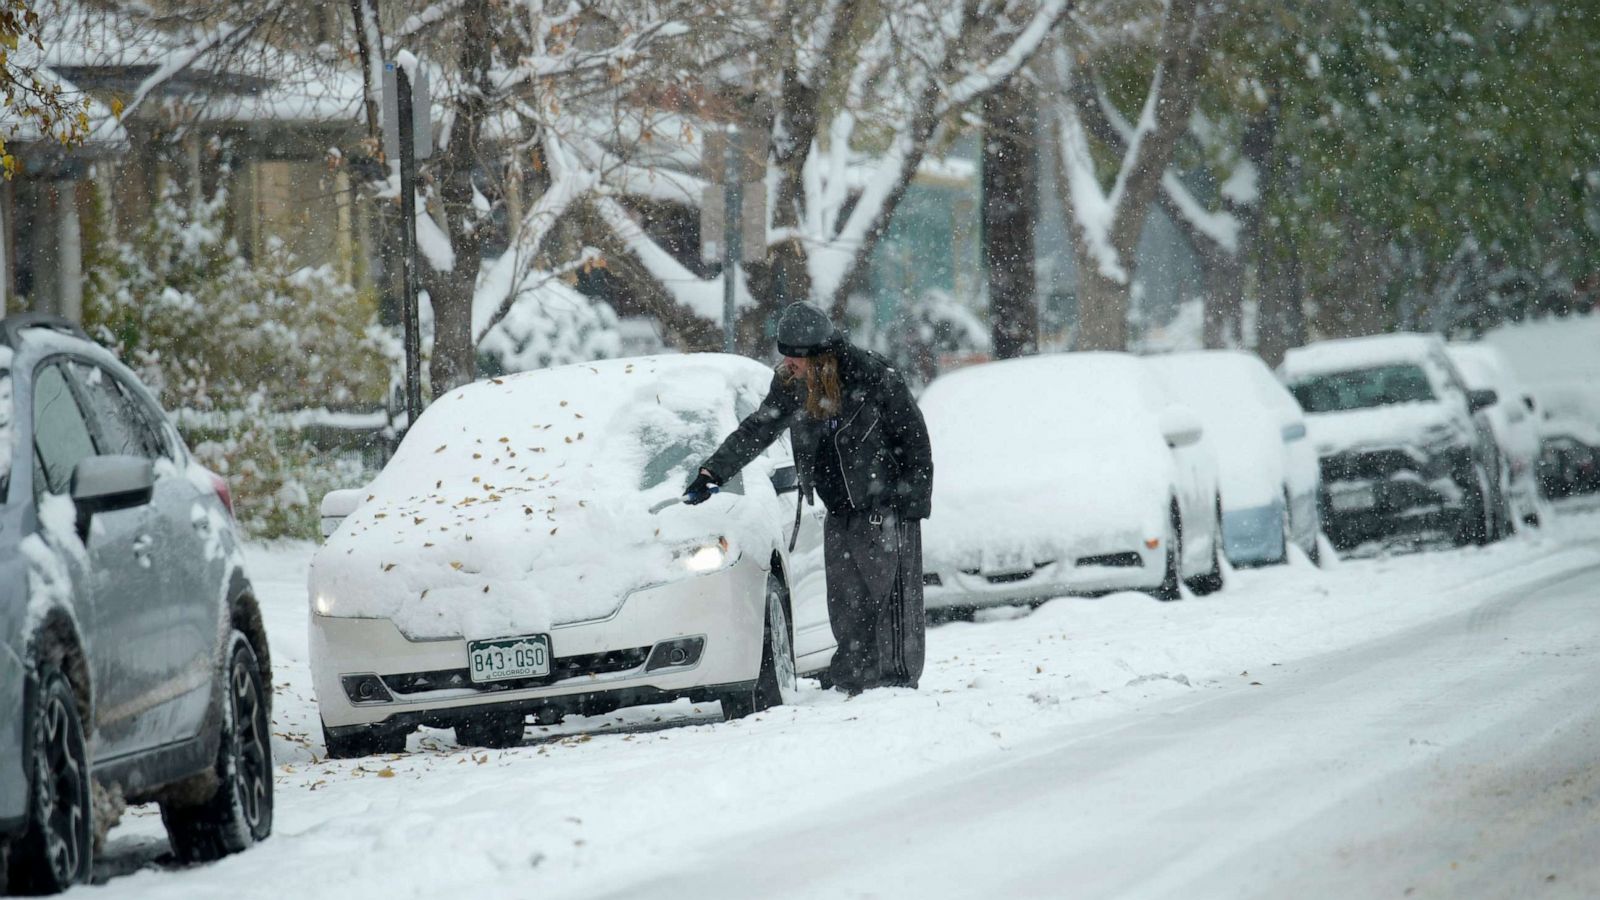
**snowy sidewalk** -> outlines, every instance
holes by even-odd
[[[432,897],[478,889],[494,896],[586,896],[687,864],[716,866],[720,848],[875,792],[910,790],[946,766],[981,766],[1044,734],[1128,716],[1178,697],[1258,682],[1269,687],[1279,666],[1382,638],[1460,608],[1470,597],[1543,582],[1600,563],[1600,516],[1585,514],[1556,519],[1547,533],[1493,547],[1349,562],[1320,571],[1307,565],[1234,573],[1226,590],[1212,597],[1162,605],[1138,594],[1052,601],[1031,614],[998,615],[932,629],[922,691],[875,691],[852,700],[813,690],[799,704],[723,724],[714,706],[673,705],[632,710],[528,731],[528,745],[509,752],[456,749],[448,732],[426,731],[412,738],[410,755],[324,763],[306,666],[305,570],[309,546],[253,547],[250,572],[262,597],[273,650],[279,780],[276,836],[259,848],[207,868],[178,872],[150,866],[166,847],[154,809],[136,809],[111,836],[103,873],[147,867],[102,888],[115,896],[208,897],[349,896]]]

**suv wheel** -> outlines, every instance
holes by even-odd
[[[246,636],[236,630],[232,637],[221,711],[222,724],[215,773],[218,785],[212,796],[199,803],[162,802],[161,812],[175,856],[183,862],[207,862],[245,849],[271,835],[273,813],[273,771],[267,697],[258,659]]]
[[[65,675],[53,663],[41,666],[37,707],[32,728],[33,774],[25,831],[10,849],[9,888],[14,891],[41,894],[58,893],[89,877],[92,861],[92,807],[88,753],[76,697]]]
[[[1456,531],[1455,542],[1459,547],[1472,544],[1483,545],[1490,543],[1495,537],[1495,515],[1493,494],[1489,478],[1481,465],[1475,463],[1472,468],[1473,483],[1467,490]]]

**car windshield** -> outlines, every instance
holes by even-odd
[[[691,468],[716,450],[720,437],[717,418],[713,410],[685,410],[678,413],[676,427],[665,426],[659,422],[642,422],[635,436],[644,452],[644,462],[640,475],[640,490],[649,490],[665,483],[685,483],[691,476]]]
[[[1290,389],[1306,413],[1326,413],[1435,400],[1435,396],[1426,374],[1420,366],[1408,363],[1348,371],[1307,376],[1294,383]]]

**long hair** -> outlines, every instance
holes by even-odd
[[[805,405],[808,415],[817,420],[823,420],[838,414],[842,407],[842,389],[837,355],[831,351],[811,357],[803,379],[806,390]],[[792,369],[785,367],[784,371],[789,381],[800,377]]]

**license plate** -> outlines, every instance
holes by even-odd
[[[1332,494],[1331,499],[1332,508],[1337,511],[1350,511],[1369,510],[1376,506],[1377,499],[1375,489],[1369,486],[1336,492]]]
[[[518,637],[468,642],[469,675],[472,682],[481,683],[538,677],[549,675],[551,659],[548,635],[531,635]]]
[[[1005,550],[1001,551],[986,551],[983,555],[981,562],[982,571],[986,574],[1009,574],[1029,570],[1033,568],[1031,560],[1025,552],[1018,550]]]

